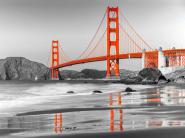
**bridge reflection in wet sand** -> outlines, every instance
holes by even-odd
[[[83,103],[91,107],[95,107],[95,110],[89,111],[87,108],[87,111],[58,112],[58,113],[49,112],[45,114],[36,114],[19,116],[7,117],[0,117],[0,131],[8,129],[9,133],[8,138],[11,138],[11,136],[24,137],[25,135],[36,136],[58,135],[69,134],[88,133],[111,132],[126,132],[129,130],[134,130],[151,128],[168,127],[174,127],[185,126],[185,118],[184,116],[185,112],[182,105],[185,105],[185,90],[174,87],[166,87],[164,88],[157,88],[145,91],[139,92],[127,93],[121,92],[109,94],[95,94],[85,98],[86,99],[79,99],[81,96],[78,97],[74,96],[75,100],[79,100]],[[60,102],[66,103],[69,99],[65,101]],[[77,104],[74,101],[73,105]]]

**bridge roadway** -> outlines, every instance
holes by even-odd
[[[50,69],[57,69],[69,66],[80,64],[92,62],[103,61],[107,60],[107,56],[99,56],[97,57],[86,58],[84,59],[74,60],[60,64],[56,66],[51,67]],[[171,49],[169,50],[163,50],[164,56],[176,56],[177,52],[179,54],[177,55],[185,56],[185,49]],[[118,58],[121,59],[139,58],[142,58],[142,52],[137,52],[139,53],[133,53],[119,54]],[[149,54],[153,54],[159,51],[155,50],[153,51],[147,51],[144,53]],[[109,58],[114,59],[116,58],[116,55],[113,55]]]

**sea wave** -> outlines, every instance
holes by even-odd
[[[43,83],[35,84],[36,83],[20,84],[9,84],[8,81],[6,85],[0,85],[0,91],[1,89],[0,98],[0,111],[1,113],[10,112],[14,110],[18,110],[20,108],[25,108],[32,105],[41,104],[45,102],[50,102],[54,101],[59,98],[61,99],[66,97],[73,96],[79,96],[79,95],[83,96],[87,95],[91,95],[93,90],[99,90],[103,92],[103,93],[107,93],[123,91],[127,86],[128,85],[120,84],[104,84],[86,83],[88,84],[80,83],[74,84],[66,83],[51,83],[47,84]],[[154,86],[150,86],[144,85],[146,86],[140,85],[132,85],[128,87],[131,87],[137,90],[153,87]],[[72,94],[66,93],[69,91],[74,91],[74,94]]]

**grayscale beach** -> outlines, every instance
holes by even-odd
[[[185,0],[0,0],[0,138],[185,138],[185,37]]]
[[[52,138],[52,137],[77,138],[85,137],[94,138],[107,137],[105,138],[122,137],[130,138],[139,137],[145,138],[149,137],[170,138],[174,137],[179,138],[184,136],[185,115],[185,88],[179,85],[168,85],[164,86],[160,85],[151,86],[147,85],[130,85],[128,86],[136,90],[136,92],[122,92],[128,85],[112,83],[103,83],[60,82],[32,82],[2,81],[0,84],[0,98],[1,96],[0,105],[0,137],[5,138]],[[94,90],[99,90],[104,93],[93,93]],[[74,93],[65,93],[68,91],[74,91]]]

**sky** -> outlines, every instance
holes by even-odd
[[[0,0],[0,58],[21,56],[37,62],[40,62],[47,65],[52,40],[58,40],[60,41],[65,52],[72,58],[78,57],[88,44],[96,30],[109,2],[108,0]],[[173,47],[180,48],[185,48],[185,0],[118,0],[120,9],[124,14],[135,29],[153,48],[163,47],[163,49],[168,49]],[[66,69],[75,69],[79,70],[85,68],[105,69],[105,62],[98,63],[93,63],[73,66]],[[141,67],[138,60],[132,60],[132,63],[125,60],[121,62],[120,68],[130,69],[137,69]],[[136,68],[136,64],[138,64]]]

